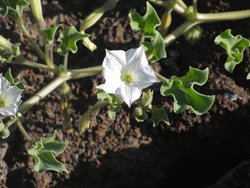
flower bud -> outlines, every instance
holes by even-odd
[[[97,49],[97,46],[88,38],[90,37],[87,37],[82,39],[83,41],[83,43],[91,52]],[[82,29],[81,34],[85,34],[84,29],[83,31]]]
[[[0,121],[0,139],[4,139],[8,137],[9,137],[10,133],[8,128],[6,128],[1,119]]]
[[[161,21],[160,32],[163,37],[165,36],[170,26],[172,21],[172,17],[171,12],[173,11],[169,10],[171,11],[166,11],[163,15],[161,19]]]
[[[136,108],[135,108],[133,113],[132,114],[136,121],[139,122],[143,122],[143,121],[148,119],[148,116],[146,112],[146,109],[140,106]]]
[[[79,130],[82,132],[86,131],[84,130],[88,128],[89,128],[90,124],[90,112],[88,111],[84,113],[80,119],[78,126],[79,126]]]
[[[15,44],[15,45],[11,43],[8,39],[5,38],[0,35],[0,63],[9,62],[7,63],[11,62],[11,61],[13,57],[17,57],[20,53],[20,48],[19,50],[20,43]]]
[[[41,0],[30,0],[31,9],[34,16],[40,27],[44,28],[45,26],[44,20],[43,18],[42,9]]]
[[[5,139],[5,138],[9,137],[10,133],[9,129],[7,128],[3,129],[0,133],[0,137],[1,139]]]
[[[0,35],[0,50],[3,51],[7,51],[8,53],[12,53],[12,44],[9,40],[5,38]]]
[[[97,9],[84,19],[82,23],[81,22],[80,31],[81,31],[85,30],[92,26],[93,25],[102,17],[105,12],[110,10],[114,8],[119,0],[107,0],[103,5],[103,6]]]
[[[194,44],[199,40],[202,36],[203,31],[200,26],[195,26],[189,30],[184,34],[185,38],[189,43],[193,45]]]

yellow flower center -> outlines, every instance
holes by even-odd
[[[2,108],[6,107],[6,103],[5,100],[4,100],[0,98],[0,108]]]
[[[134,81],[134,74],[133,76],[132,72],[124,72],[126,73],[122,73],[121,78],[122,82],[123,80],[124,82],[129,84]]]

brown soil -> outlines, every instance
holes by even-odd
[[[24,125],[32,138],[38,139],[49,134],[53,130],[57,130],[57,140],[68,141],[69,145],[64,153],[57,158],[65,164],[69,174],[51,172],[37,173],[32,170],[34,163],[31,157],[27,155],[26,149],[28,145],[18,130],[13,130],[9,138],[0,142],[0,187],[61,187],[174,187],[248,187],[250,178],[246,177],[246,173],[235,173],[231,175],[223,175],[245,160],[250,159],[250,129],[249,122],[250,107],[249,82],[245,78],[250,69],[250,53],[249,48],[245,55],[244,60],[235,70],[233,74],[226,73],[224,66],[226,55],[223,49],[213,43],[214,38],[227,28],[231,28],[234,34],[242,34],[245,38],[250,38],[250,20],[246,20],[207,24],[201,26],[204,30],[203,37],[199,42],[192,46],[187,42],[182,37],[167,48],[168,56],[173,60],[171,64],[162,59],[159,63],[159,71],[168,78],[174,75],[184,75],[187,71],[189,66],[200,68],[209,67],[210,71],[209,79],[206,85],[200,89],[203,93],[216,95],[216,101],[210,111],[201,116],[197,116],[189,111],[179,114],[173,113],[172,99],[160,96],[159,92],[155,92],[154,105],[166,107],[171,121],[171,126],[161,125],[155,128],[149,123],[137,123],[131,116],[132,110],[125,105],[118,113],[115,122],[109,119],[105,108],[93,113],[91,119],[91,127],[83,133],[78,132],[77,122],[81,114],[97,101],[95,86],[103,82],[100,75],[68,82],[72,91],[70,95],[71,111],[70,119],[74,129],[72,133],[65,132],[61,130],[64,120],[59,106],[60,96],[56,90],[26,113]],[[115,9],[105,14],[99,22],[87,31],[99,49],[92,53],[79,44],[78,54],[70,55],[70,68],[86,67],[100,65],[104,56],[104,49],[128,49],[139,45],[140,33],[135,33],[130,29],[128,16],[129,12],[136,10],[142,14],[145,12],[145,1],[121,0]],[[79,19],[82,19],[105,1],[82,1],[52,0],[44,3],[44,15],[49,26],[59,23],[79,27]],[[1,72],[5,72],[11,66],[17,80],[24,82],[27,87],[23,100],[27,99],[38,91],[53,79],[53,75],[48,72],[15,65],[1,65]],[[223,0],[213,0],[209,1],[199,1],[199,12],[219,12],[233,10],[241,10],[250,8],[250,1],[242,0],[230,2]],[[14,25],[12,21],[5,18],[0,18],[1,34],[18,42],[20,29]],[[25,38],[21,35],[22,47],[22,53],[29,59],[37,61],[36,53],[28,46]],[[25,22],[34,37],[40,37],[33,20],[29,18],[30,13],[28,9],[24,13]],[[174,15],[175,24],[172,29],[182,21],[181,17]],[[239,183],[230,185],[230,177]],[[56,61],[61,62],[63,58],[56,56]],[[159,12],[163,12],[162,8],[155,6]],[[242,169],[242,164],[234,169]],[[248,162],[243,164],[250,166]],[[221,177],[225,178],[218,181]]]

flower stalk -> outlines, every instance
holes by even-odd
[[[46,57],[44,53],[34,40],[33,40],[31,36],[25,27],[25,26],[21,17],[20,16],[17,20],[17,22],[21,29],[23,33],[26,37],[29,42],[36,51],[40,57],[41,58],[44,60],[46,60]]]
[[[61,85],[64,82],[72,78],[72,75],[69,73],[65,73],[60,75],[54,80],[46,86],[36,94],[29,99],[25,101],[25,102],[21,104],[19,108],[19,112],[23,114],[24,113],[28,111],[28,110],[42,99],[45,97],[55,89]]]
[[[237,20],[241,19],[250,18],[250,9],[246,10],[234,11],[219,13],[201,13],[197,12],[197,8],[196,1],[194,1],[194,12],[187,13],[190,11],[189,10],[188,8],[184,9],[184,7],[180,6],[177,10],[176,7],[181,4],[180,3],[173,6],[173,10],[174,10],[178,13],[184,16],[187,20],[177,28],[171,33],[166,36],[164,40],[165,44],[166,47],[172,43],[177,38],[185,33],[190,29],[196,25],[204,23],[214,22],[223,21]],[[188,15],[191,14],[193,15]]]

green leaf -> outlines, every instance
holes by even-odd
[[[221,34],[215,38],[215,43],[218,44],[225,49],[228,56],[225,64],[225,68],[228,72],[233,73],[233,71],[236,65],[240,63],[243,59],[243,54],[246,48],[248,48],[250,45],[250,41],[247,39],[242,37],[241,35],[233,36],[230,29],[227,29]]]
[[[146,54],[148,56],[152,55],[153,57],[149,60],[152,62],[156,61],[162,58],[164,58],[166,57],[166,53],[165,46],[163,39],[161,35],[158,31],[155,31],[155,33],[147,37],[152,41],[146,41],[143,43]]]
[[[5,75],[5,78],[9,81],[12,86],[16,86],[20,89],[24,89],[22,90],[26,89],[25,85],[23,83],[19,82],[15,82],[13,77],[11,73],[11,68],[9,68]]]
[[[116,116],[116,112],[118,112],[121,108],[121,104],[122,106],[123,101],[119,99],[113,94],[109,94],[102,90],[98,90],[97,97],[99,100],[107,102],[110,106],[110,110],[108,112],[108,117],[109,115],[110,119],[115,120]]]
[[[28,0],[1,0],[0,3],[0,16],[7,16],[15,20],[19,17],[17,16],[21,16],[22,12],[24,7],[29,3]]]
[[[153,124],[153,128],[154,127],[158,126],[160,122],[163,122],[167,124],[168,125],[170,125],[169,119],[165,109],[164,107],[159,108],[155,106],[152,106],[152,116],[150,120]]]
[[[35,166],[34,169],[38,172],[42,172],[50,170],[58,172],[64,172],[68,173],[67,169],[64,167],[63,163],[59,162],[55,157],[55,153],[57,155],[62,153],[66,148],[68,144],[67,142],[62,142],[54,141],[56,133],[55,130],[51,135],[46,138],[42,138],[34,144],[28,149],[28,154],[34,157],[35,162]]]
[[[208,68],[204,70],[201,70],[190,67],[189,71],[186,75],[186,76],[180,78],[175,76],[170,79],[170,80],[163,83],[161,87],[160,91],[163,96],[167,96],[172,95],[174,99],[174,112],[179,113],[184,111],[188,109],[190,109],[196,114],[200,115],[208,111],[211,107],[214,102],[215,98],[215,96],[210,96],[198,93],[193,87],[196,85],[201,86],[205,84],[208,78],[208,74],[209,72]]]
[[[147,1],[147,10],[144,16],[140,16],[139,14],[135,12],[136,13],[130,13],[129,16],[131,20],[131,22],[130,24],[132,29],[138,31],[143,31],[146,35],[150,35],[155,33],[155,28],[160,25],[161,22],[157,14],[157,13],[153,7]]]
[[[146,39],[150,40],[143,43],[145,51],[147,55],[148,56],[152,56],[151,61],[155,61],[166,57],[166,53],[165,48],[164,41],[161,35],[156,29],[156,27],[160,25],[161,22],[156,12],[152,6],[147,1],[147,10],[144,16],[141,16],[137,13],[130,13],[129,16],[131,21],[130,24],[131,28],[136,31],[141,31]]]
[[[58,29],[61,25],[62,24],[58,24],[53,27],[48,29],[43,30],[42,33],[45,39],[45,44],[48,45],[52,45],[54,40],[55,34]]]
[[[97,97],[99,100],[104,101],[110,104],[111,102],[112,104],[113,97],[109,94],[102,90],[98,90]]]
[[[57,50],[58,54],[62,56],[65,56],[70,50],[72,53],[76,53],[78,48],[77,47],[76,42],[84,38],[90,36],[87,34],[82,34],[76,30],[77,29],[73,26],[69,26],[71,27],[67,27],[65,31],[59,35],[58,41],[60,44],[59,48]]]

